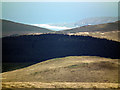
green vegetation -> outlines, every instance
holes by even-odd
[[[68,66],[68,68],[78,68],[88,66],[88,63],[81,63],[83,64],[75,65]]]

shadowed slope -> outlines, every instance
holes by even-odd
[[[7,37],[2,39],[3,41],[3,62],[24,62],[33,61],[40,62],[36,60],[43,60],[56,57],[69,56],[73,55],[72,56],[76,55],[81,56],[85,55],[86,56],[98,56],[112,58],[120,58],[119,55],[118,51],[120,43],[118,42],[108,40],[104,39],[100,39],[87,36],[73,36],[58,34],[44,34],[42,35],[30,35],[14,37]]]
[[[45,34],[41,35],[30,35],[14,37],[7,37],[2,39],[3,41],[3,62],[5,61],[9,61],[10,59],[11,63],[13,61],[20,62],[28,60],[36,61],[36,59],[34,60],[32,60],[32,57],[39,56],[37,57],[41,57],[41,58],[37,58],[37,60],[41,59],[43,56],[43,58],[48,57],[48,58],[52,58],[51,56],[55,57],[59,56],[72,55],[78,55],[99,56],[113,58],[119,58],[118,52],[117,52],[119,48],[119,42],[110,41],[105,39],[91,38],[93,37],[83,36],[73,36],[58,34]],[[23,58],[26,57],[25,59]]]
[[[104,39],[100,39],[87,36],[73,36],[58,34],[44,34],[42,35],[30,35],[14,37],[6,37],[2,39],[3,41],[3,59],[3,63],[17,63],[24,62],[28,63],[31,62],[35,63],[43,61],[49,59],[53,58],[57,58],[67,56],[99,56],[109,58],[120,58],[119,55],[119,49],[120,43],[118,42],[108,40]],[[9,65],[8,68],[10,68]],[[3,69],[4,71],[4,68]]]
[[[16,35],[21,35],[31,33],[43,33],[54,32],[51,30],[43,28],[30,25],[19,23],[14,22],[6,20],[2,20],[2,32],[3,30],[2,34],[3,36]]]

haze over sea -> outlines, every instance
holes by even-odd
[[[71,29],[67,27],[61,27],[51,26],[48,24],[65,23],[70,23],[78,21],[86,18],[93,17],[117,17],[118,15],[118,3],[116,2],[3,2],[2,5],[2,19],[4,19],[21,23],[39,26],[47,28],[55,28],[56,31],[58,27],[61,31],[61,29]]]

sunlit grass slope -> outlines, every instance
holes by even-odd
[[[49,60],[33,65],[26,68],[15,70],[14,71],[6,72],[2,74],[3,82],[3,87],[11,87],[12,84],[14,88],[15,87],[21,87],[20,85],[24,84],[23,87],[27,87],[27,85],[29,85],[28,87],[32,88],[31,84],[32,85],[37,88],[38,87],[46,88],[48,87],[52,87],[51,85],[53,85],[53,87],[58,87],[59,88],[65,86],[64,88],[66,87],[73,88],[75,85],[75,88],[83,87],[87,87],[89,88],[94,86],[95,85],[100,88],[101,87],[117,87],[116,84],[118,83],[118,66],[119,64],[117,59],[112,59],[99,57],[93,56],[68,56],[70,57],[58,58],[57,58]],[[40,85],[42,85],[43,86],[38,86]],[[46,85],[48,86],[46,87],[45,85]],[[38,82],[39,84],[36,83]],[[21,83],[23,84],[18,84]],[[44,83],[48,83],[46,84]],[[103,82],[103,86],[102,84]],[[114,83],[115,85],[113,85]],[[87,85],[84,85],[85,84]]]

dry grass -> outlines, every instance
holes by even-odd
[[[72,33],[68,33],[68,35],[77,35],[90,36],[100,38],[104,38],[110,40],[116,41],[120,42],[119,35],[120,31],[111,31],[107,32],[84,32]]]
[[[75,82],[53,82],[49,83],[37,82],[4,82],[3,84],[2,82],[2,87],[5,88],[119,88],[118,84],[116,83],[90,83],[92,82],[87,83]]]
[[[118,68],[119,62],[118,64],[118,59],[112,59],[99,57],[89,56],[69,56],[71,57],[57,58],[49,60],[33,65],[26,68],[16,70],[8,72],[2,73],[3,78],[3,82],[2,83],[4,88],[7,87],[15,87],[17,88],[22,87],[27,88],[31,87],[36,88],[45,88],[43,87],[58,88],[96,88],[94,87],[101,88],[117,88],[118,86]]]

